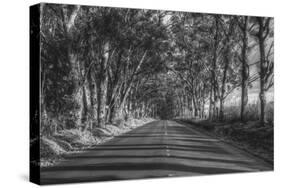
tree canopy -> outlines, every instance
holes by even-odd
[[[169,119],[179,116],[207,118],[214,120],[225,120],[225,113],[224,109],[226,97],[241,87],[241,120],[244,119],[248,96],[247,90],[253,82],[259,80],[261,117],[261,124],[264,125],[265,92],[273,87],[273,18],[177,12],[153,10],[113,8],[67,5],[41,4],[41,25],[40,39],[41,53],[41,109],[44,121],[55,121],[65,129],[72,128],[91,129],[95,127],[102,127],[119,119],[149,117]],[[258,51],[257,58],[249,59],[253,51]],[[254,70],[256,74],[249,75]],[[43,130],[48,127],[43,125]]]

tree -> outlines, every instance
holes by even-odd
[[[41,35],[42,75],[41,92],[42,114],[46,114],[46,118],[64,126],[63,128],[81,128],[81,130],[91,130],[96,127],[105,127],[108,123],[113,124],[118,120],[130,117],[140,118],[150,116],[166,116],[163,110],[167,110],[171,116],[206,118],[208,112],[210,120],[225,121],[225,103],[227,96],[241,86],[241,120],[243,120],[247,103],[247,90],[253,80],[258,78],[249,76],[248,53],[251,49],[249,42],[252,35],[256,40],[261,54],[259,63],[260,71],[261,96],[273,86],[272,29],[269,18],[255,18],[244,16],[233,16],[163,11],[79,6],[42,4]],[[260,97],[262,110],[266,104],[264,97]],[[261,115],[265,113],[263,109]]]
[[[273,47],[273,43],[271,43],[270,48],[266,49],[267,41],[268,38],[270,34],[272,35],[271,27],[270,23],[272,18],[256,17],[255,16],[254,21],[256,25],[256,30],[252,32],[252,34],[256,39],[258,41],[260,60],[259,59],[259,64],[260,88],[260,92],[259,96],[260,100],[260,125],[264,127],[265,121],[265,110],[266,100],[265,93],[273,84],[273,62],[274,61],[270,60],[271,51]],[[269,52],[266,54],[266,50]]]
[[[248,56],[248,34],[249,30],[248,25],[248,17],[246,16],[240,16],[237,21],[240,29],[242,33],[242,44],[240,60],[242,64],[241,73],[241,103],[240,118],[243,123],[244,120],[245,108],[247,104],[248,98],[248,81],[249,75]]]
[[[219,112],[219,117],[220,121],[224,121],[224,102],[225,98],[227,95],[226,90],[226,86],[227,82],[235,81],[235,77],[231,76],[228,75],[229,70],[231,67],[230,65],[233,60],[233,51],[231,47],[235,46],[235,35],[234,35],[236,27],[235,21],[233,16],[224,16],[221,24],[222,30],[224,34],[223,45],[221,52],[222,50],[222,71],[220,92],[218,96],[219,96],[220,103]]]

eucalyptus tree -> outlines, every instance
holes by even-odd
[[[237,47],[238,35],[235,33],[238,33],[236,21],[235,16],[221,16],[219,20],[221,35],[221,44],[222,44],[218,54],[218,69],[216,72],[217,82],[219,90],[216,92],[218,92],[219,104],[219,120],[222,121],[224,120],[224,103],[225,99],[229,93],[230,89],[237,86],[235,84],[238,80],[238,76],[237,74],[233,74],[236,68],[237,63],[236,65],[235,63],[237,59],[236,53]]]
[[[240,60],[242,64],[241,69],[241,104],[240,117],[241,121],[244,121],[245,108],[247,104],[248,100],[248,94],[249,74],[248,56],[249,46],[248,42],[249,38],[249,17],[247,16],[240,16],[238,17],[237,18],[237,23],[241,32],[241,42],[242,40],[241,55],[239,56],[239,60]]]
[[[119,95],[118,100],[117,112],[121,117],[123,113],[124,115],[125,104],[129,96],[134,85],[139,82],[142,77],[149,77],[153,74],[156,74],[163,69],[163,64],[165,60],[165,56],[163,53],[167,47],[167,43],[165,42],[167,38],[166,27],[160,19],[157,11],[138,10],[137,14],[135,16],[132,20],[133,24],[131,36],[127,50],[129,54],[124,61],[124,66],[121,70],[120,86],[118,91]]]
[[[260,102],[260,125],[264,127],[265,121],[265,111],[266,99],[265,94],[273,85],[273,57],[272,59],[273,54],[272,49],[273,51],[273,39],[272,41],[273,33],[273,23],[272,18],[268,17],[269,18],[263,17],[253,17],[252,20],[254,23],[254,27],[251,33],[254,37],[258,44],[259,48],[259,68],[260,90],[259,96]]]
[[[41,4],[41,13],[40,17],[41,21],[40,43],[41,55],[41,93],[42,105],[43,115],[54,120],[53,124],[63,124],[62,121],[67,121],[66,125],[73,128],[79,120],[79,115],[74,109],[79,109],[79,101],[75,98],[73,96],[74,91],[79,83],[79,71],[77,67],[77,55],[74,48],[74,37],[77,33],[75,22],[78,16],[80,10],[80,6],[68,5],[63,5],[59,6],[51,4]],[[67,118],[63,120],[61,116],[66,116]]]

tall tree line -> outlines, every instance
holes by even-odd
[[[41,31],[40,36],[41,52],[41,112],[44,125],[51,121],[58,128],[78,128],[82,130],[91,130],[95,127],[103,127],[109,123],[113,123],[118,119],[149,117],[171,118],[187,114],[191,117],[207,118],[214,120],[224,121],[225,117],[224,109],[226,97],[239,87],[241,92],[241,121],[244,121],[245,111],[248,99],[248,89],[254,81],[260,80],[260,122],[263,126],[265,122],[265,94],[273,85],[273,18],[220,15],[151,10],[96,7],[69,5],[41,4]],[[253,63],[249,55],[256,50],[259,58]],[[257,70],[257,73],[251,74],[250,68]]]
[[[191,112],[191,117],[198,117],[202,118],[207,116],[211,120],[225,121],[224,103],[227,97],[237,89],[241,92],[240,97],[240,120],[245,121],[246,108],[248,101],[248,90],[255,81],[259,80],[260,125],[263,126],[265,122],[265,92],[272,88],[273,84],[273,18],[241,16],[201,14],[195,13],[184,13],[180,12],[173,14],[170,20],[172,26],[171,30],[173,34],[171,39],[173,47],[173,62],[169,67],[170,71],[174,73],[175,80],[179,79],[185,87],[180,88],[187,99],[185,102]],[[257,62],[248,59],[253,57],[254,53]],[[182,95],[178,95],[178,101],[182,101]],[[179,108],[186,108],[185,104]],[[250,69],[255,71],[251,74]],[[208,106],[207,113],[205,107]]]
[[[155,75],[164,68],[165,55],[163,55],[167,45],[167,29],[163,21],[166,12],[159,11],[80,6],[43,4],[41,8],[41,55],[42,59],[41,74],[42,79],[41,90],[41,98],[43,118],[50,119],[69,128],[78,127],[84,129],[104,126],[108,123],[112,123],[117,118],[123,118],[129,115],[141,117],[155,114],[155,106],[148,96],[154,93],[148,88]]]

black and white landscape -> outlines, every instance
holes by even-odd
[[[245,172],[268,171],[273,169],[273,116],[274,110],[273,85],[274,69],[273,18],[263,17],[226,15],[170,11],[99,7],[93,6],[42,4],[38,5],[40,13],[40,75],[40,135],[32,140],[31,145],[38,139],[40,146],[40,160],[36,162],[40,167],[40,184],[49,184],[78,182],[185,176]]]

